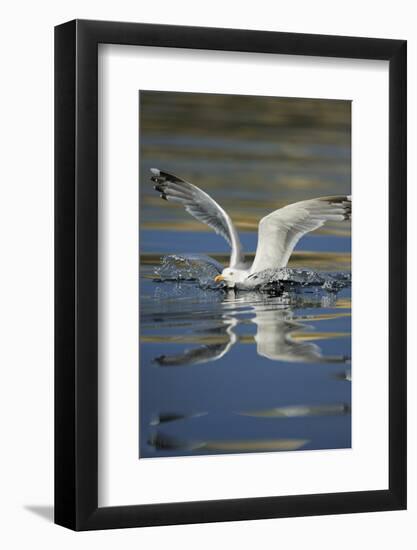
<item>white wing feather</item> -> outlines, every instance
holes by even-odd
[[[238,267],[244,265],[244,257],[242,248],[238,234],[229,216],[221,206],[217,203],[206,193],[194,185],[181,179],[174,175],[152,168],[152,180],[157,184],[153,187],[161,193],[161,198],[176,203],[182,204],[189,213],[199,221],[208,225],[217,233],[224,237],[231,247],[230,267]]]
[[[351,218],[351,196],[338,196],[324,197],[298,202],[284,207],[273,212],[259,221],[258,238],[258,244],[254,261],[250,270],[251,274],[267,269],[281,268],[286,266],[295,246],[303,235],[320,227],[327,221],[343,221]]]

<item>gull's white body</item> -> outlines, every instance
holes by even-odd
[[[208,225],[227,240],[231,247],[230,265],[215,280],[225,281],[228,287],[253,287],[252,276],[264,270],[282,268],[286,266],[295,246],[303,235],[320,227],[328,221],[343,221],[351,218],[351,197],[347,195],[324,197],[297,202],[274,211],[260,220],[258,231],[258,243],[254,261],[250,267],[245,263],[243,251],[238,234],[228,213],[206,193],[194,185],[168,173],[152,168],[152,181],[156,182],[155,189],[160,192],[163,199],[183,205],[188,212],[198,220]]]

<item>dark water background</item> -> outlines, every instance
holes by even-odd
[[[161,281],[157,273],[164,255],[207,255],[227,266],[228,243],[179,207],[161,200],[153,189],[149,169],[153,166],[176,174],[204,189],[228,211],[237,226],[250,259],[256,248],[258,219],[285,204],[318,196],[350,193],[350,102],[338,101],[268,98],[141,91],[140,96],[140,385],[140,457],[146,457],[304,449],[346,448],[351,446],[351,287],[329,292],[322,288],[297,286],[280,296],[257,292],[231,292],[201,288],[198,278],[212,274],[203,260],[194,264],[197,280],[178,280],[184,266],[178,258],[169,267],[170,280]],[[305,267],[318,272],[350,272],[350,222],[329,224],[300,240],[288,266],[295,268]]]

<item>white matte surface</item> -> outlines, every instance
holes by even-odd
[[[2,520],[0,544],[9,550],[19,550],[39,545],[44,550],[90,550],[94,547],[104,550],[203,550],[226,549],[252,550],[265,547],[320,550],[355,550],[370,545],[378,550],[411,549],[417,546],[417,411],[417,348],[416,344],[417,324],[417,217],[414,212],[417,201],[417,88],[417,34],[416,3],[410,0],[398,0],[394,3],[371,0],[342,4],[329,0],[286,2],[267,0],[240,3],[212,0],[208,3],[183,0],[150,2],[87,0],[43,0],[39,2],[20,0],[3,4],[4,23],[0,37],[2,52],[2,80],[5,84],[0,88],[2,119],[0,132],[5,153],[0,164],[2,199],[0,203],[3,268],[0,273],[2,294],[0,321],[3,337],[0,349],[2,372],[0,410],[2,422],[1,485],[0,509]],[[177,526],[75,533],[51,524],[53,497],[53,132],[53,26],[76,17],[105,20],[262,29],[266,30],[407,39],[409,64],[408,83],[408,120],[409,234],[408,238],[409,306],[408,432],[409,486],[408,510],[385,512]],[[16,39],[17,21],[20,38]]]
[[[382,489],[388,486],[387,423],[388,406],[387,322],[388,117],[388,63],[288,56],[192,51],[106,45],[99,48],[101,169],[100,238],[100,303],[99,480],[99,505],[115,505],[311,493]],[[164,90],[346,99],[353,99],[352,113],[353,275],[353,445],[351,450],[317,451],[206,456],[138,460],[138,122],[138,93],[140,89]]]

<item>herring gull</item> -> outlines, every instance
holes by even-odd
[[[163,199],[180,204],[197,220],[210,226],[217,233],[224,237],[231,247],[230,264],[215,278],[216,282],[224,281],[229,288],[251,286],[251,278],[256,274],[266,270],[286,267],[295,246],[305,234],[319,228],[328,221],[342,221],[351,219],[351,195],[328,196],[305,200],[288,205],[274,211],[261,219],[258,228],[258,242],[254,260],[251,265],[245,263],[243,249],[236,229],[229,215],[216,201],[200,188],[174,175],[151,167],[152,179],[155,188]]]

